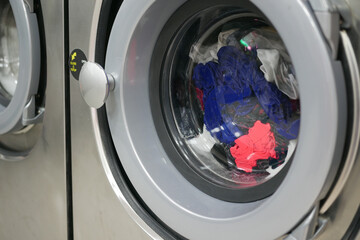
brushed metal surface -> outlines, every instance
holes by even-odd
[[[47,67],[47,85],[45,106],[46,110],[39,139],[26,159],[16,162],[0,161],[0,239],[28,239],[32,240],[51,239],[66,239],[67,233],[67,216],[65,174],[65,150],[64,95],[64,70],[63,65],[64,61],[63,8],[63,1],[55,0],[47,0],[42,2],[46,43]]]
[[[91,118],[91,110],[82,98],[80,92],[78,80],[77,82],[73,77],[70,78],[71,98],[71,130],[72,154],[73,207],[74,239],[124,239],[139,240],[150,239],[147,235],[131,218],[125,210],[111,187],[101,163],[101,160],[97,148]],[[69,23],[70,51],[74,49],[78,48],[84,51],[90,61],[94,60],[95,35],[97,27],[97,20],[102,1],[90,0],[69,1]]]
[[[341,239],[346,232],[347,228],[351,223],[358,207],[359,207],[360,191],[358,191],[358,187],[360,184],[359,171],[360,173],[360,152],[358,151],[355,163],[348,179],[347,183],[342,191],[340,195],[331,207],[324,216],[329,218],[329,221],[325,231],[322,232],[316,240]]]

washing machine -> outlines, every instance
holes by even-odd
[[[276,1],[244,0],[222,0],[198,1],[194,0],[82,1],[69,2],[69,49],[71,128],[73,223],[74,239],[331,239],[356,239],[359,228],[360,179],[359,144],[359,60],[360,6],[357,1],[309,0]]]
[[[64,61],[65,46],[63,1],[15,0],[0,0],[0,123],[0,196],[0,239],[64,239],[67,235],[67,210],[65,122],[65,77]]]

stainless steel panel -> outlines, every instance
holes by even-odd
[[[47,64],[47,85],[45,106],[46,110],[40,136],[33,150],[25,160],[14,162],[0,161],[0,239],[66,239],[67,233],[67,223],[65,155],[65,128],[64,87],[64,36],[63,32],[64,28],[63,1],[55,0],[47,0],[42,2],[45,29]]]
[[[360,179],[358,174],[360,171],[360,153],[358,152],[355,164],[349,177],[348,181],[343,190],[341,194],[329,210],[325,215],[325,217],[329,218],[329,221],[325,231],[319,235],[319,240],[336,239],[341,239],[344,234],[345,234],[348,227],[351,223],[358,207],[359,207],[360,191],[358,191],[358,187],[360,184]]]
[[[131,240],[149,239],[145,232],[134,222],[122,206],[120,201],[115,194],[110,185],[105,174],[96,145],[94,132],[92,127],[91,116],[91,110],[81,97],[78,80],[77,82],[72,76],[70,80],[71,96],[71,125],[72,159],[73,203],[74,239],[133,239]],[[69,25],[70,51],[77,48],[83,50],[89,61],[93,61],[95,42],[95,38],[94,33],[96,33],[98,12],[101,6],[101,1],[91,0],[69,1]]]

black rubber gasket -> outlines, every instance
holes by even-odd
[[[36,95],[35,96],[36,106],[39,107],[44,107],[46,94],[45,94],[47,82],[46,80],[47,76],[47,68],[46,51],[45,30],[44,22],[40,0],[35,0],[34,3],[34,8],[37,18],[39,31],[40,43],[41,58],[40,73],[40,77],[38,87],[38,91]]]

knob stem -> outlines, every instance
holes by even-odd
[[[112,91],[115,89],[115,80],[113,76],[111,74],[107,73],[106,75],[107,75],[109,87],[109,90]]]

